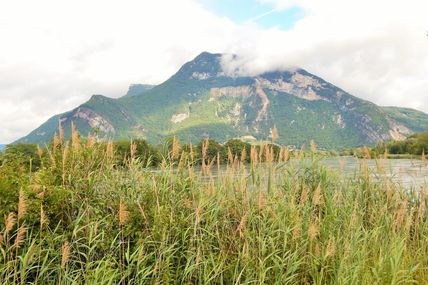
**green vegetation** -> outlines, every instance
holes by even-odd
[[[395,120],[409,127],[416,132],[427,131],[428,127],[428,122],[426,113],[418,111],[413,109],[393,107],[383,107],[382,109],[390,116]]]
[[[378,144],[377,151],[381,153],[386,151],[387,153],[395,155],[398,154],[407,154],[420,156],[428,152],[428,132],[423,132],[421,133],[417,133],[409,137],[403,141],[392,141],[385,144]]]
[[[132,144],[122,142],[117,144],[97,142],[92,136],[82,140],[74,130],[69,141],[56,137],[48,148],[36,148],[37,157],[33,157],[34,149],[29,146],[11,146],[6,149],[0,168],[0,215],[6,218],[0,222],[0,284],[411,284],[426,284],[428,280],[428,234],[427,189],[404,189],[390,181],[383,173],[382,161],[378,160],[380,179],[375,179],[369,172],[365,160],[361,160],[361,170],[352,177],[343,177],[319,165],[319,155],[314,143],[309,153],[265,146],[250,146],[239,141],[228,142],[227,164],[226,168],[215,176],[218,155],[226,148],[210,140],[194,147],[189,144],[180,147],[177,139],[168,139],[157,154],[143,140]],[[149,168],[150,161],[160,161],[159,168]],[[29,149],[32,163],[22,160]],[[32,165],[37,159],[39,163],[37,169]]]

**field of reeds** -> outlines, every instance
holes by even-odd
[[[278,153],[268,146],[252,147],[248,164],[246,154],[229,151],[226,166],[220,167],[220,157],[207,158],[209,140],[204,143],[200,155],[196,156],[192,147],[189,152],[181,151],[178,141],[174,140],[172,147],[162,158],[161,167],[147,168],[148,163],[136,157],[136,147],[131,144],[130,154],[120,164],[116,163],[114,142],[100,143],[93,138],[81,139],[75,131],[70,141],[56,137],[50,146],[38,150],[41,163],[37,171],[32,171],[31,164],[5,163],[0,167],[0,213],[4,220],[0,222],[0,284],[395,284],[428,284],[428,188],[405,189],[385,178],[376,179],[376,175],[385,171],[379,158],[377,173],[371,173],[362,158],[360,170],[350,177],[330,171],[320,164],[315,144],[310,150],[290,151],[281,148]]]

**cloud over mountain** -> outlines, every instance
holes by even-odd
[[[306,68],[349,91],[353,94],[383,105],[397,105],[414,107],[428,112],[428,83],[426,79],[428,72],[428,46],[426,13],[428,4],[423,0],[399,1],[346,1],[332,0],[322,1],[306,0],[302,1],[258,0],[270,4],[277,9],[285,9],[298,5],[304,14],[290,30],[283,31],[278,28],[263,28],[252,21],[240,24],[207,10],[197,1],[188,0],[172,1],[161,0],[153,1],[87,1],[79,0],[68,2],[49,0],[31,1],[5,1],[0,12],[0,32],[2,39],[0,50],[0,142],[9,142],[23,135],[44,121],[53,114],[62,112],[86,100],[93,94],[102,94],[119,97],[130,83],[158,83],[169,77],[178,67],[204,50],[240,54],[239,58],[226,67],[245,73],[258,73],[272,69],[283,69],[298,66]]]

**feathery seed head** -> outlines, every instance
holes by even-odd
[[[9,213],[5,221],[5,232],[6,234],[10,233],[10,232],[15,225],[16,223],[16,218],[14,213]]]
[[[24,242],[26,231],[26,230],[24,226],[25,225],[21,225],[18,230],[15,241],[15,247],[19,249]]]
[[[21,220],[25,216],[27,208],[26,198],[23,190],[21,189],[19,192],[18,210],[18,220]]]
[[[118,212],[119,218],[119,224],[120,226],[124,226],[126,224],[128,216],[128,213],[126,209],[126,205],[121,201],[120,200],[119,209],[119,214]]]
[[[65,241],[63,245],[62,244],[61,253],[62,256],[61,261],[61,267],[63,270],[66,266],[69,260],[70,256],[70,246],[68,241]]]

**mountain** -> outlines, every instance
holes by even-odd
[[[142,84],[132,84],[129,88],[127,93],[126,93],[125,97],[128,96],[133,96],[140,95],[140,94],[153,88],[156,85]]]
[[[108,136],[115,139],[124,138],[145,138],[150,142],[155,143],[167,136],[177,135],[182,141],[198,141],[205,136],[221,141],[239,137],[254,138],[260,140],[269,139],[270,129],[276,126],[279,133],[278,143],[299,146],[313,139],[323,148],[339,148],[363,145],[372,145],[379,141],[394,139],[403,139],[414,132],[428,130],[428,115],[415,110],[392,107],[381,107],[353,96],[328,82],[302,69],[269,72],[254,76],[230,76],[223,71],[221,64],[222,54],[213,54],[204,52],[191,61],[183,65],[177,73],[158,86],[132,85],[126,95],[118,99],[114,99],[99,95],[92,96],[89,101],[68,112],[53,117],[18,142],[45,143],[57,132],[59,123],[63,126],[68,137],[71,122],[74,122],[80,132],[86,134],[95,130],[101,136]]]
[[[2,151],[6,145],[2,144],[0,144],[0,151]]]

